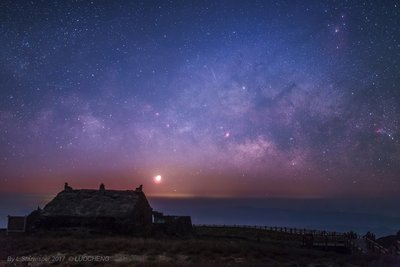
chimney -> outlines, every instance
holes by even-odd
[[[101,182],[99,189],[100,192],[104,192],[105,190],[105,185],[102,183]]]
[[[67,191],[71,191],[72,189],[73,188],[69,186],[67,182],[64,184],[64,190]]]
[[[141,192],[143,187],[143,185],[141,185],[135,189],[137,190],[135,191]]]

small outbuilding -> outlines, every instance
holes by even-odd
[[[184,236],[188,235],[193,234],[193,229],[191,220],[191,216],[181,216],[169,215],[165,215],[161,212],[153,211],[153,225],[155,232],[161,232],[169,235]]]
[[[6,218],[8,218],[7,229],[7,234],[12,233],[24,232],[26,231],[27,217],[25,216],[10,216],[10,215]]]

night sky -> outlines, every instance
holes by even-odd
[[[377,197],[400,195],[400,1],[96,1],[0,1],[0,192],[58,192],[66,181],[75,188],[96,188],[102,181],[108,188],[133,189],[141,183],[147,195],[225,197]]]

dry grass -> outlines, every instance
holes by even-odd
[[[92,262],[91,265],[106,266],[214,266],[337,266],[395,266],[396,261],[400,262],[397,258],[343,254],[332,252],[314,250],[302,248],[297,240],[281,241],[274,237],[270,239],[266,237],[255,239],[250,235],[250,239],[226,237],[221,236],[221,231],[216,231],[214,236],[211,231],[202,237],[183,239],[172,239],[168,238],[156,239],[149,239],[120,236],[32,236],[0,236],[0,258],[3,264],[7,264],[7,256],[30,256],[57,255],[65,256],[65,259],[82,255],[92,255],[111,256],[108,262]],[[86,266],[86,262],[77,262],[65,260],[59,265],[64,266]]]

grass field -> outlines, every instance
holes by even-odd
[[[369,255],[352,255],[348,253],[303,248],[298,240],[292,240],[275,236],[268,238],[264,236],[260,239],[250,232],[242,231],[235,237],[230,236],[219,229],[205,228],[196,228],[197,236],[188,238],[139,238],[123,236],[73,235],[6,235],[1,232],[0,241],[0,257],[2,266],[24,266],[28,263],[32,266],[54,265],[69,266],[85,266],[89,265],[104,266],[255,266],[361,266],[398,266],[400,258]]]

